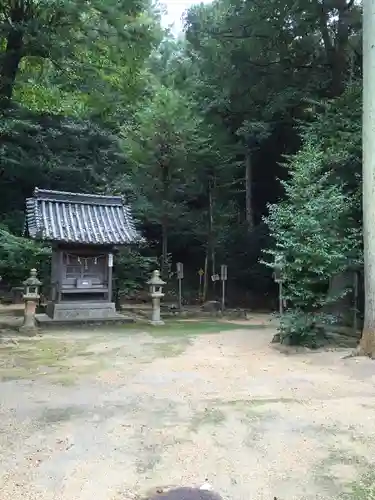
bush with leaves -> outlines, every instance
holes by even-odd
[[[322,312],[328,305],[333,304],[347,293],[346,289],[333,293],[328,293],[330,279],[347,271],[361,262],[362,248],[360,217],[360,165],[361,161],[360,106],[360,92],[348,91],[345,95],[329,104],[316,121],[303,130],[303,146],[299,152],[288,160],[290,177],[282,182],[286,195],[283,202],[269,206],[269,215],[266,220],[275,243],[275,248],[267,252],[274,257],[281,254],[284,258],[284,294],[289,310],[281,322],[280,331],[280,341],[298,344],[316,344],[314,339],[320,332],[321,324],[333,319]]]
[[[6,228],[2,227],[0,230],[0,273],[3,282],[15,286],[20,286],[22,282],[28,277],[31,269],[35,267],[38,271],[39,280],[44,281],[47,279],[51,253],[51,248],[39,244],[25,238],[15,236],[9,232]]]
[[[300,309],[289,309],[284,313],[280,319],[279,334],[275,335],[273,342],[277,341],[289,345],[304,345],[313,348],[317,348],[326,344],[328,337],[326,330],[327,326],[336,322],[335,316],[324,313],[314,312],[307,312]]]
[[[128,298],[134,297],[141,290],[147,287],[146,283],[150,278],[153,270],[159,268],[157,258],[147,255],[147,248],[145,249],[133,247],[127,247],[120,250],[115,259],[115,264],[114,275],[116,279],[116,287],[120,296],[124,296]]]
[[[8,110],[3,114],[0,126],[0,161],[1,165],[0,204],[0,222],[7,226],[14,233],[21,233],[24,222],[25,198],[31,196],[35,187],[77,192],[101,192],[117,172],[123,169],[126,162],[119,147],[117,139],[108,129],[88,120],[75,120],[58,116],[34,113],[22,108]]]

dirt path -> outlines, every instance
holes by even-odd
[[[333,498],[369,500],[374,497],[375,426],[375,362],[365,359],[342,359],[343,352],[284,355],[269,347],[270,329],[246,330],[243,326],[219,333],[153,337],[147,333],[83,332],[72,335],[64,332],[0,349],[2,383],[0,387],[0,499],[9,500],[125,500],[160,485],[200,484],[206,477],[225,498],[236,500],[267,500],[277,496],[280,500]]]

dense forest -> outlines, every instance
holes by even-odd
[[[205,270],[204,293],[206,299],[218,293],[209,277],[228,264],[228,304],[252,307],[275,307],[278,292],[272,277],[274,259],[282,255],[284,287],[287,310],[281,325],[281,338],[296,342],[312,342],[324,323],[336,319],[331,306],[351,293],[353,272],[362,271],[361,128],[362,100],[362,5],[352,0],[217,0],[209,4],[197,4],[185,13],[183,34],[176,39],[162,27],[159,7],[148,0],[1,0],[0,101],[1,110],[0,273],[5,281],[18,284],[34,264],[42,271],[48,260],[49,250],[22,238],[25,200],[36,186],[47,189],[122,194],[130,204],[146,242],[140,247],[124,249],[117,256],[116,274],[128,296],[142,286],[156,264],[173,286],[176,261],[185,263],[184,299],[197,299],[200,267]]]

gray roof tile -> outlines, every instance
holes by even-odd
[[[26,220],[28,232],[31,238],[49,241],[106,245],[106,244],[121,245],[131,243],[141,239],[135,228],[130,208],[123,204],[121,197],[84,194],[46,190],[36,188],[33,197],[26,200]]]

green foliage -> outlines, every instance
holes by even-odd
[[[351,201],[342,191],[342,186],[332,185],[329,181],[330,172],[324,173],[321,151],[307,143],[302,151],[297,154],[290,165],[292,172],[292,180],[283,182],[286,193],[286,200],[276,205],[270,207],[269,226],[276,240],[275,254],[281,253],[285,258],[284,272],[287,286],[286,298],[302,309],[315,310],[323,306],[326,301],[325,287],[328,283],[329,278],[345,270],[358,255],[358,235],[354,228],[347,227],[352,208]]]
[[[270,239],[267,226],[263,223],[259,224],[253,231],[249,232],[245,222],[240,224],[232,224],[230,227],[223,243],[224,251],[223,259],[230,269],[230,276],[240,288],[245,289],[261,296],[264,296],[273,291],[272,272],[269,268],[265,268],[261,263],[262,251],[270,246]]]
[[[325,335],[324,329],[322,325],[327,323],[331,316],[320,314],[307,312],[297,309],[293,309],[288,311],[281,317],[279,326],[280,338],[280,342],[289,345],[304,345],[313,348],[319,347],[320,342],[324,339]]]
[[[163,225],[168,232],[168,237],[176,230],[180,232],[187,223],[182,218],[186,215],[187,209],[185,199],[186,188],[191,172],[192,155],[200,143],[199,132],[201,120],[181,94],[155,82],[153,95],[134,116],[133,121],[123,127],[122,133],[124,152],[131,166],[131,183],[132,199],[135,213],[141,222],[149,228],[154,234],[160,232]],[[115,187],[121,191],[129,189],[129,175],[125,174],[117,179]]]
[[[158,268],[158,263],[156,258],[149,255],[145,255],[147,249],[143,249],[129,248],[125,248],[120,250],[116,258],[115,271],[116,281],[117,279],[116,285],[119,289],[120,295],[125,296],[128,298],[133,296],[141,290],[146,289],[146,282],[150,279],[152,271]]]
[[[191,55],[198,67],[194,75],[202,81],[207,104],[211,104],[221,115],[229,113],[246,119],[257,120],[261,118],[271,121],[276,116],[283,116],[303,110],[303,101],[309,95],[322,95],[332,92],[334,79],[340,78],[340,88],[350,75],[359,74],[353,54],[360,46],[358,35],[361,25],[361,10],[354,4],[324,2],[324,8],[318,6],[316,2],[306,2],[302,0],[276,0],[272,2],[239,2],[235,0],[216,0],[212,4],[195,6],[188,11],[186,18],[187,38]],[[334,58],[341,56],[340,51],[347,52],[348,57],[339,76],[335,71]],[[347,24],[350,18],[351,31],[337,30],[340,22]],[[337,26],[330,26],[330,21],[335,16]],[[331,49],[333,57],[327,62]]]
[[[61,0],[56,2],[31,0],[26,2],[16,2],[12,0],[4,0],[0,5],[0,38],[3,49],[0,58],[1,93],[9,97],[16,82],[16,97],[23,99],[26,105],[30,103],[35,110],[36,101],[42,105],[42,110],[51,109],[56,113],[58,104],[56,98],[58,94],[67,97],[66,90],[73,93],[92,109],[93,107],[102,114],[115,111],[120,103],[124,105],[133,93],[138,84],[137,80],[144,61],[148,56],[152,48],[160,39],[161,32],[158,25],[156,13],[148,0],[115,0],[78,2],[70,0]],[[66,102],[66,111],[74,108],[74,98],[70,103]],[[16,75],[9,72],[9,67],[16,67]],[[38,96],[42,87],[43,99]]]
[[[145,249],[120,252],[117,270],[121,289],[126,293],[144,286],[156,258],[163,254],[163,268],[182,260],[196,287],[196,273],[208,258],[209,274],[216,272],[221,263],[228,264],[231,284],[264,296],[275,291],[270,279],[271,270],[259,264],[259,255],[272,243],[261,217],[267,212],[267,203],[282,203],[272,207],[268,221],[277,250],[287,253],[289,304],[305,315],[315,315],[327,302],[326,292],[328,279],[360,259],[358,228],[361,220],[360,167],[360,85],[347,88],[361,73],[361,9],[356,3],[342,1],[319,4],[302,0],[276,0],[271,2],[224,0],[193,6],[186,14],[186,37],[175,40],[168,36],[158,45],[163,35],[157,10],[149,0],[28,1],[4,0],[0,5],[0,97],[8,96],[9,109],[4,113],[0,130],[0,220],[19,235],[24,221],[24,201],[36,185],[46,188],[90,192],[115,192],[126,196],[150,245]],[[249,186],[254,227],[245,221],[245,193]],[[251,179],[245,180],[245,160],[251,159]],[[284,179],[289,168],[291,175],[281,187],[277,178]],[[279,165],[287,154],[287,165]],[[342,97],[328,102],[327,97]]]
[[[30,240],[12,235],[7,229],[2,227],[0,230],[0,274],[3,282],[11,284],[14,286],[20,286],[24,280],[28,277],[32,268],[37,268],[40,280],[46,279],[46,270],[49,264],[51,252],[49,247],[42,246]]]
[[[145,101],[142,108],[136,113],[132,122],[124,126],[122,133],[125,154],[133,164],[132,178],[137,189],[136,196],[136,210],[142,220],[148,219],[148,223],[161,224],[162,219],[167,214],[171,220],[177,220],[183,213],[183,200],[179,192],[183,188],[190,151],[193,141],[197,139],[199,127],[199,119],[189,105],[179,93],[172,89],[156,84],[151,100]],[[174,202],[178,199],[179,203]]]
[[[285,199],[279,203],[269,206],[269,215],[266,219],[275,242],[275,248],[267,252],[273,256],[282,255],[285,261],[283,270],[285,297],[289,307],[296,311],[285,319],[281,327],[282,337],[287,337],[294,342],[302,343],[313,336],[317,322],[316,315],[322,320],[323,309],[348,292],[344,288],[335,294],[329,293],[329,280],[361,263],[361,250],[360,203],[361,199],[360,184],[356,181],[360,174],[361,147],[359,130],[360,126],[360,92],[349,90],[345,95],[328,105],[325,111],[303,130],[303,145],[300,151],[289,159],[287,164],[290,176],[287,180],[282,182],[285,189]]]
[[[10,110],[3,117],[0,127],[0,137],[1,141],[0,158],[2,175],[0,189],[0,218],[14,231],[21,232],[24,222],[24,205],[26,196],[30,196],[35,186],[41,186],[45,188],[72,191],[97,191],[99,186],[103,185],[123,167],[125,161],[119,148],[116,137],[107,130],[90,121],[80,121],[40,114],[29,113],[22,110]]]

